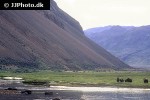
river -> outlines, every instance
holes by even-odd
[[[53,86],[55,87],[51,87],[55,90],[62,90],[71,91],[69,90],[76,91],[82,91],[83,95],[82,93],[81,99],[84,100],[150,100],[150,89],[136,88],[125,88],[109,87],[73,87],[57,86]]]
[[[48,87],[38,86],[31,86],[22,84],[17,82],[17,85],[15,82],[15,85],[9,84],[4,84],[4,81],[1,80],[2,85],[1,83],[0,87],[1,91],[9,87],[14,87],[18,89],[20,91],[26,89],[33,91],[31,95],[15,94],[6,94],[0,93],[0,100],[51,100],[54,98],[60,98],[60,100],[150,100],[150,89],[136,88],[127,88],[109,87],[76,87],[58,86],[52,86]],[[48,91],[53,92],[53,94],[52,96],[46,95],[43,94]]]

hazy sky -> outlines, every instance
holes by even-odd
[[[146,25],[150,25],[150,0],[55,0],[60,8],[62,9],[74,18],[80,22],[80,23],[84,30],[85,29],[102,26],[111,25],[123,25],[127,26],[132,25],[137,26]]]

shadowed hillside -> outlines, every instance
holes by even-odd
[[[74,19],[57,7],[57,4],[52,0],[51,1],[51,10],[39,11],[10,11],[12,10],[6,11],[0,11],[0,59],[1,69],[10,68],[16,69],[21,68],[43,69],[60,70],[75,70],[90,69],[95,70],[93,69],[108,68],[116,69],[131,68],[119,60],[94,43],[84,36],[82,29],[79,23]]]

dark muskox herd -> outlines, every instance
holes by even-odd
[[[125,80],[122,78],[117,78],[117,82],[132,82],[132,79],[130,78],[125,79]]]
[[[121,78],[117,78],[117,82],[128,82],[132,83],[133,80],[130,78],[125,79]],[[143,81],[144,83],[148,83],[148,79],[146,78],[144,78]]]

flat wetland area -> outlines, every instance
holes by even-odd
[[[47,71],[40,71],[28,73],[18,73],[6,71],[1,71],[0,73],[0,77],[8,76],[15,77],[20,77],[24,79],[26,81],[40,81],[38,82],[44,81],[49,83],[49,85],[56,86],[72,86],[95,87],[111,86],[114,87],[122,87],[139,88],[150,88],[150,81],[149,83],[145,83],[144,84],[143,79],[146,78],[149,80],[150,80],[150,72],[138,71],[121,71],[103,72],[86,71],[76,72],[57,72],[49,71],[45,70]],[[132,79],[132,82],[117,82],[117,77],[118,77],[125,80],[125,79],[129,78]]]

